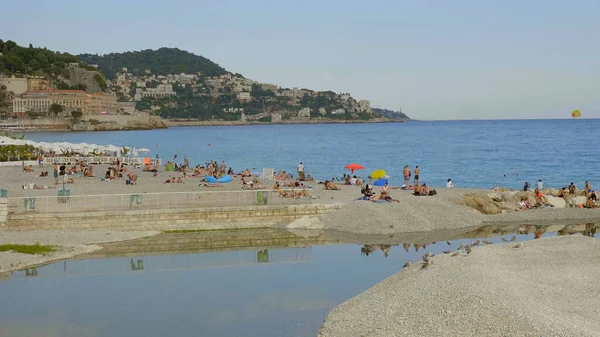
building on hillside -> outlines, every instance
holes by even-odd
[[[16,78],[13,74],[10,78],[4,77],[5,78],[0,78],[0,85],[3,85],[7,87],[7,91],[12,92],[16,95],[21,95],[28,91],[27,80],[26,78]]]
[[[358,103],[359,110],[362,112],[366,112],[370,114],[373,112],[371,107],[370,105],[370,101],[368,100],[360,100]]]
[[[173,90],[171,84],[160,84],[155,88],[148,88],[144,89],[140,88],[136,88],[136,93],[134,99],[136,101],[140,101],[143,97],[160,98],[175,96],[177,94]]]
[[[125,114],[134,115],[136,114],[135,106],[135,102],[117,102],[118,111],[121,113]]]
[[[283,115],[280,113],[273,113],[271,116],[271,121],[274,122],[281,122],[283,118]]]
[[[237,95],[238,100],[241,101],[247,101],[251,99],[251,96],[249,92],[239,92]]]
[[[323,115],[327,114],[327,110],[325,108],[321,107],[322,108],[318,108],[320,109],[318,110],[321,115]]]
[[[300,109],[298,112],[298,117],[310,117],[311,109],[308,107],[307,107]]]
[[[84,110],[86,115],[113,115],[118,113],[118,108],[116,99],[116,95],[113,93],[100,92],[88,95],[85,102],[85,108]]]
[[[25,113],[29,112],[40,115],[49,114],[49,110],[52,103],[50,90],[46,90],[42,91],[31,91],[27,92],[20,98],[13,98],[13,113]]]
[[[276,93],[278,90],[278,86],[276,85],[264,83],[261,83],[259,84],[262,90],[268,90],[272,91]]]
[[[340,109],[333,110],[331,113],[331,114],[336,115],[341,115],[346,113],[346,110],[345,109],[339,108]]]
[[[81,111],[84,115],[86,113],[85,108],[86,104],[87,96],[85,92],[81,90],[51,90],[50,95],[52,100],[52,104],[58,104],[62,106],[64,110],[64,114],[68,116],[72,111],[77,110]]]
[[[45,90],[50,89],[50,82],[46,78],[39,76],[31,76],[27,78],[27,87],[29,91],[36,90]]]
[[[223,112],[228,113],[238,113],[238,112],[242,113],[244,112],[244,108],[238,108],[231,107],[227,108],[223,108]]]

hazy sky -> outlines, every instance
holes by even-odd
[[[232,72],[238,72],[249,78],[282,86],[348,92],[358,99],[370,99],[373,107],[399,109],[417,119],[550,118],[568,117],[573,109],[580,109],[584,117],[600,117],[600,1],[596,0],[519,0],[462,0],[366,1],[352,0],[254,1],[134,0],[70,1],[8,1],[1,5],[0,38],[72,53],[105,53],[163,47],[176,47],[207,57]]]

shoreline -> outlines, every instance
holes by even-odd
[[[249,121],[245,122],[239,121],[205,121],[189,120],[167,119],[168,127],[182,127],[205,126],[238,126],[261,125],[293,125],[298,124],[302,125],[325,124],[368,124],[391,123],[396,123],[401,124],[409,121],[411,122],[415,120],[403,120],[379,119],[363,121],[365,120],[317,120],[313,119],[299,120],[284,120],[277,122],[267,122]]]

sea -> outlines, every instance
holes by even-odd
[[[456,187],[481,188],[505,187],[519,189],[526,181],[534,185],[540,178],[546,187],[561,187],[573,182],[581,189],[587,179],[593,188],[599,185],[600,152],[594,139],[600,128],[600,119],[561,119],[557,120],[488,120],[466,121],[419,121],[400,123],[370,124],[315,124],[181,127],[144,131],[29,133],[25,138],[37,141],[61,141],[117,145],[151,149],[149,153],[140,155],[155,158],[157,154],[162,160],[172,160],[176,154],[180,163],[187,156],[192,165],[202,165],[211,160],[224,161],[237,172],[247,168],[258,173],[265,167],[295,173],[300,161],[304,164],[306,172],[319,180],[337,178],[350,171],[344,169],[345,164],[356,163],[363,165],[365,169],[354,173],[366,179],[373,170],[384,169],[392,185],[402,185],[402,168],[408,164],[412,171],[418,165],[420,169],[420,182],[433,186],[444,186],[447,179],[451,179]]]

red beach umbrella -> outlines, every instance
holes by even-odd
[[[347,165],[343,168],[351,170],[351,171],[353,174],[355,170],[362,170],[365,168],[361,165],[356,163],[352,163]]]

